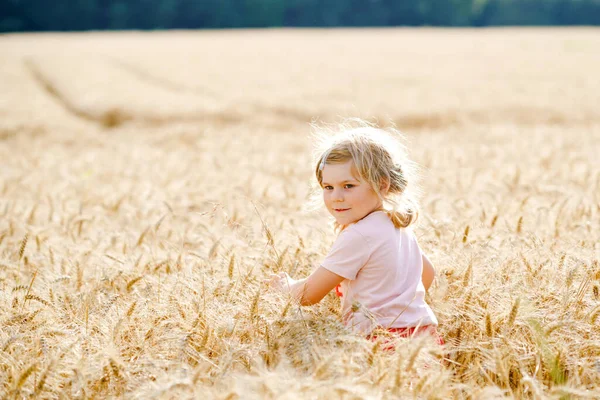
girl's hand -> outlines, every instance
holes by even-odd
[[[291,287],[296,281],[291,278],[288,274],[284,272],[280,272],[279,274],[272,274],[270,278],[263,281],[268,284],[268,286],[273,289],[284,292],[290,292]]]
[[[283,272],[276,274],[272,274],[270,278],[264,280],[271,288],[290,294],[299,301],[301,305],[311,305],[317,303],[329,292],[342,282],[345,278],[330,271],[321,266],[316,269],[309,277],[303,279],[297,280],[292,279],[287,273]]]

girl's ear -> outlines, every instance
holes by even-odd
[[[381,182],[380,188],[380,192],[385,195],[387,194],[390,188],[390,181],[387,179],[383,179]]]

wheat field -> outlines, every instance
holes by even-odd
[[[409,398],[600,398],[600,31],[596,29],[504,29],[476,30],[392,29],[42,34],[0,35],[0,398],[214,398],[218,399],[309,398],[376,399]],[[330,293],[319,305],[303,308],[268,290],[262,280],[274,272],[287,271],[294,277],[306,276],[326,254],[335,237],[325,210],[305,211],[312,178],[310,123],[335,123],[347,117],[363,118],[380,126],[395,126],[404,133],[411,158],[420,165],[421,215],[415,230],[421,246],[436,267],[437,277],[427,297],[439,321],[446,348],[442,350],[421,339],[398,341],[395,353],[344,329],[339,318],[339,299]]]

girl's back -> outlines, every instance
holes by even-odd
[[[422,254],[411,228],[396,228],[384,211],[374,211],[362,219],[349,226],[341,233],[321,266],[332,272],[346,278],[341,284],[343,321],[348,326],[362,333],[369,333],[378,325],[384,328],[403,328],[427,325],[437,325],[437,319],[424,299],[425,289],[421,280],[423,265]]]

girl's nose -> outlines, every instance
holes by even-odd
[[[343,195],[343,191],[339,190],[334,190],[332,195],[332,199],[335,201],[343,201],[344,197]]]

